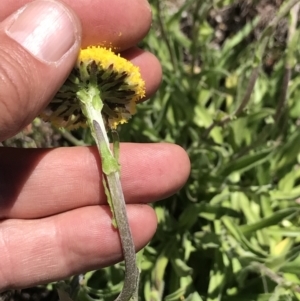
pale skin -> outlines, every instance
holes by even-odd
[[[0,232],[0,291],[12,288],[22,288],[65,278],[71,275],[106,266],[123,259],[118,232],[112,227],[110,210],[107,205],[101,182],[101,168],[97,150],[93,147],[77,147],[46,150],[37,149],[29,150],[0,148]],[[137,251],[147,244],[155,232],[157,223],[155,213],[147,204],[164,198],[176,192],[185,182],[188,176],[190,167],[188,157],[182,148],[169,144],[121,144],[120,161],[122,167],[121,178],[127,204],[127,212]],[[26,126],[46,105],[53,93],[59,88],[72,66],[76,53],[65,61],[62,66],[43,65],[14,44],[1,30],[6,24],[2,21],[14,11],[29,1],[0,0],[0,55],[5,52],[4,58],[10,56],[12,47],[21,59],[17,61],[1,59],[0,65],[3,69],[11,71],[10,78],[14,78],[13,84],[0,75],[0,141],[12,136]],[[93,1],[93,7],[83,6],[84,0],[76,1],[68,0],[64,1],[77,13],[82,25],[82,45],[86,46],[104,41],[119,48],[123,55],[140,67],[142,75],[146,83],[147,96],[153,94],[158,87],[161,79],[161,70],[159,62],[154,56],[135,47],[136,43],[146,35],[151,23],[151,13],[146,1],[138,0],[127,0]],[[30,67],[27,77],[14,76],[14,72],[19,72],[20,68],[25,72]],[[77,40],[81,42],[81,34],[79,30]],[[42,79],[47,79],[47,87]],[[14,87],[18,87],[17,94]]]

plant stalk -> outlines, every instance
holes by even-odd
[[[111,151],[106,129],[101,112],[103,104],[97,89],[90,87],[87,92],[85,91],[79,91],[78,96],[81,101],[82,110],[86,116],[96,143],[102,163],[103,179],[103,183],[106,195],[112,212],[113,217],[112,224],[118,229],[122,247],[125,264],[125,275],[123,289],[115,301],[129,301],[135,295],[138,288],[139,271],[137,267],[136,260],[135,248],[127,216],[125,201],[121,184],[119,172],[119,164]]]

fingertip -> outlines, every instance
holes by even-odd
[[[140,68],[141,75],[145,82],[146,86],[146,99],[152,96],[156,92],[159,87],[161,83],[162,77],[162,68],[160,63],[157,57],[151,53],[135,47],[123,52],[122,51],[122,56],[131,61],[132,63]]]
[[[72,6],[82,21],[83,32],[82,47],[84,48],[91,45],[98,45],[115,48],[120,51],[128,49],[134,46],[144,38],[150,29],[152,20],[152,14],[149,4],[144,0],[121,0],[99,1],[94,1],[92,5],[84,5],[82,1],[64,0]]]
[[[161,187],[165,192],[163,198],[169,197],[182,188],[186,182],[190,174],[190,170],[191,166],[190,164],[190,160],[186,151],[180,146],[176,144],[166,143],[160,143],[161,152],[156,154],[156,156],[164,156],[164,163],[163,163],[165,167],[164,172],[162,175],[165,180],[165,185]],[[161,157],[159,161],[162,161]]]
[[[121,145],[120,156],[121,166],[126,166],[126,169],[122,169],[121,176],[125,194],[131,201],[133,203],[139,202],[139,197],[142,195],[147,195],[148,202],[156,201],[167,198],[178,191],[186,182],[190,173],[190,160],[185,150],[180,146],[168,143],[135,144],[123,143]],[[134,152],[134,157],[131,156]]]
[[[179,189],[183,187],[187,180],[190,175],[191,168],[191,164],[190,159],[187,152],[186,151],[182,146],[175,144],[169,144],[171,153],[176,156],[177,160],[178,160],[176,166],[175,174],[180,175],[177,179],[177,186]]]
[[[137,251],[138,251],[147,245],[147,243],[151,240],[155,233],[157,228],[157,217],[155,212],[153,208],[146,204],[140,205],[137,204],[133,205],[127,205],[128,211],[128,217]]]

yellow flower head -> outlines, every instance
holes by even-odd
[[[50,121],[55,125],[61,127],[65,127],[70,129],[86,125],[86,119],[81,110],[80,104],[76,93],[89,85],[94,85],[99,91],[101,99],[103,103],[102,115],[108,128],[115,129],[118,125],[126,122],[135,112],[136,102],[145,96],[145,84],[141,77],[139,69],[130,62],[116,54],[109,49],[93,46],[81,50],[76,65],[69,77],[48,106],[41,116],[45,121]]]

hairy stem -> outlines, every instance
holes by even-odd
[[[127,216],[125,202],[120,180],[119,172],[115,171],[105,175],[106,179],[107,186],[109,191],[113,209],[113,213],[116,224],[119,232],[125,263],[125,276],[123,289],[119,296],[117,297],[116,301],[128,301],[131,297],[136,289],[139,271],[136,265],[136,257],[134,244]],[[97,140],[103,141],[103,137],[107,133],[102,131],[101,127],[97,121],[93,120],[93,125],[96,134]]]
[[[113,225],[118,229],[122,247],[125,264],[125,276],[123,288],[121,292],[115,301],[129,301],[136,292],[138,287],[139,271],[136,264],[136,257],[134,244],[127,216],[125,201],[119,175],[119,165],[110,148],[109,141],[106,131],[105,125],[101,114],[102,104],[98,91],[92,87],[87,91],[82,91],[78,93],[79,99],[80,97],[82,109],[87,118],[90,127],[98,148],[102,163],[103,179],[103,183],[105,191],[113,216]],[[96,102],[98,107],[94,107]]]

